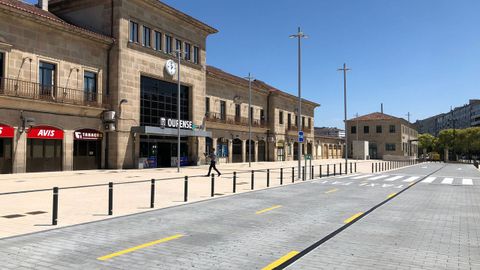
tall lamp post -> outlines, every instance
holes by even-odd
[[[308,35],[306,35],[302,32],[300,27],[298,27],[298,29],[297,33],[289,36],[291,38],[297,38],[298,42],[298,103],[299,101],[298,108],[298,122],[297,120],[298,128],[298,136],[302,130],[301,105],[301,42],[302,38],[308,38]],[[302,149],[302,141],[301,143],[299,139],[298,142],[298,178],[301,179],[301,169]]]
[[[348,68],[347,69],[346,63],[344,63],[342,68],[336,69],[339,71],[343,71],[344,83],[344,115],[345,135],[345,174],[349,173],[348,172],[348,141],[347,122],[347,71],[352,70]]]
[[[181,119],[180,112],[181,112],[180,108],[181,102],[180,103],[181,93],[180,70],[181,64],[181,57],[182,53],[181,49],[176,49],[178,63],[177,72],[177,80],[178,84],[177,93],[177,172],[180,172],[180,163],[181,159],[180,156],[181,152],[180,149],[181,145],[180,130],[180,123]]]
[[[249,106],[248,110],[249,118],[248,117],[249,125],[249,140],[248,144],[249,152],[248,157],[249,167],[251,167],[251,156],[252,150],[251,146],[252,138],[251,129],[253,116],[252,113],[252,106],[251,108],[252,102],[252,98],[251,94],[252,82],[253,78],[249,72],[248,77],[245,78],[248,79],[249,83]]]

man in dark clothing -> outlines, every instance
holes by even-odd
[[[218,173],[218,177],[219,176],[222,174],[217,170],[216,165],[216,158],[217,158],[215,153],[215,149],[213,148],[209,156],[211,162],[210,163],[209,171],[208,172],[207,176],[211,176],[210,175],[212,168]]]

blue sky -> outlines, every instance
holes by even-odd
[[[406,118],[407,111],[412,114],[411,121],[450,110],[450,106],[459,106],[467,103],[469,98],[479,98],[480,66],[480,1],[476,0],[308,0],[247,0],[237,1],[215,0],[165,0],[164,2],[218,29],[219,33],[209,37],[207,48],[207,63],[239,76],[245,76],[250,72],[257,78],[289,93],[297,94],[297,67],[296,42],[288,38],[299,26],[311,37],[303,42],[303,96],[323,105],[315,111],[315,126],[343,126],[343,76],[337,70],[345,61],[352,70],[348,75],[348,113],[349,119],[357,113],[361,115],[380,110],[380,103],[384,103],[384,113]]]

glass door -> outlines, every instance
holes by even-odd
[[[39,70],[40,98],[44,98],[46,99],[50,98],[54,99],[54,90],[55,82],[56,70],[56,66],[53,64],[42,62],[40,62]]]

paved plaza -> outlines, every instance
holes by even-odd
[[[426,163],[374,174],[368,172],[324,178],[229,196],[219,196],[214,199],[142,213],[0,240],[0,260],[4,269],[253,269],[272,269],[277,266],[285,267],[291,257],[288,269],[478,269],[480,265],[479,234],[480,203],[479,199],[480,173],[470,165],[446,165],[438,163]],[[334,232],[334,236],[312,250],[308,249]],[[338,232],[346,224],[351,226]],[[383,202],[376,210],[369,211]]]

